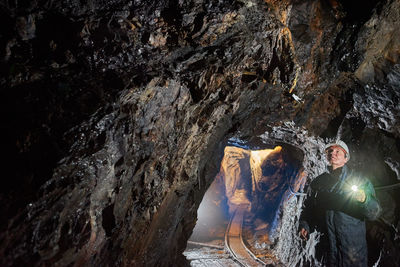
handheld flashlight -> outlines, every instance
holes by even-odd
[[[358,186],[356,185],[352,185],[351,188],[352,191],[357,192],[358,190]]]

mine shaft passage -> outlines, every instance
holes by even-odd
[[[300,150],[288,145],[281,144],[270,148],[253,150],[246,147],[225,146],[224,155],[220,165],[220,170],[204,196],[198,210],[198,221],[188,242],[188,247],[203,244],[212,247],[223,247],[226,230],[231,218],[238,207],[246,207],[243,219],[242,232],[244,242],[248,245],[249,249],[253,250],[258,254],[267,253],[270,248],[276,241],[277,234],[280,230],[280,217],[283,206],[293,193],[302,189],[305,181],[305,176],[302,168],[303,154]]]

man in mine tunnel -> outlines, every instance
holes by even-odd
[[[378,218],[381,209],[379,204],[375,197],[375,191],[370,181],[356,172],[350,169],[346,164],[350,158],[348,146],[343,141],[339,140],[326,146],[326,155],[329,165],[326,172],[315,178],[311,183],[308,189],[308,196],[305,201],[299,224],[300,236],[304,239],[308,240],[310,231],[316,230],[322,234],[319,244],[317,246],[316,257],[323,265],[330,266],[367,266],[368,262],[366,238],[366,231],[365,220],[374,220]]]

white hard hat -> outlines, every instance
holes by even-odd
[[[326,145],[325,150],[326,150],[331,147],[334,146],[338,146],[342,148],[346,153],[348,159],[349,158],[350,160],[350,155],[348,146],[343,141],[339,140],[338,140],[333,143],[329,143],[331,144]]]

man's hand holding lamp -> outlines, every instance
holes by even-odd
[[[363,190],[359,189],[357,185],[352,185],[351,188],[353,195],[354,199],[358,201],[363,203],[365,201],[366,197],[365,192]]]

